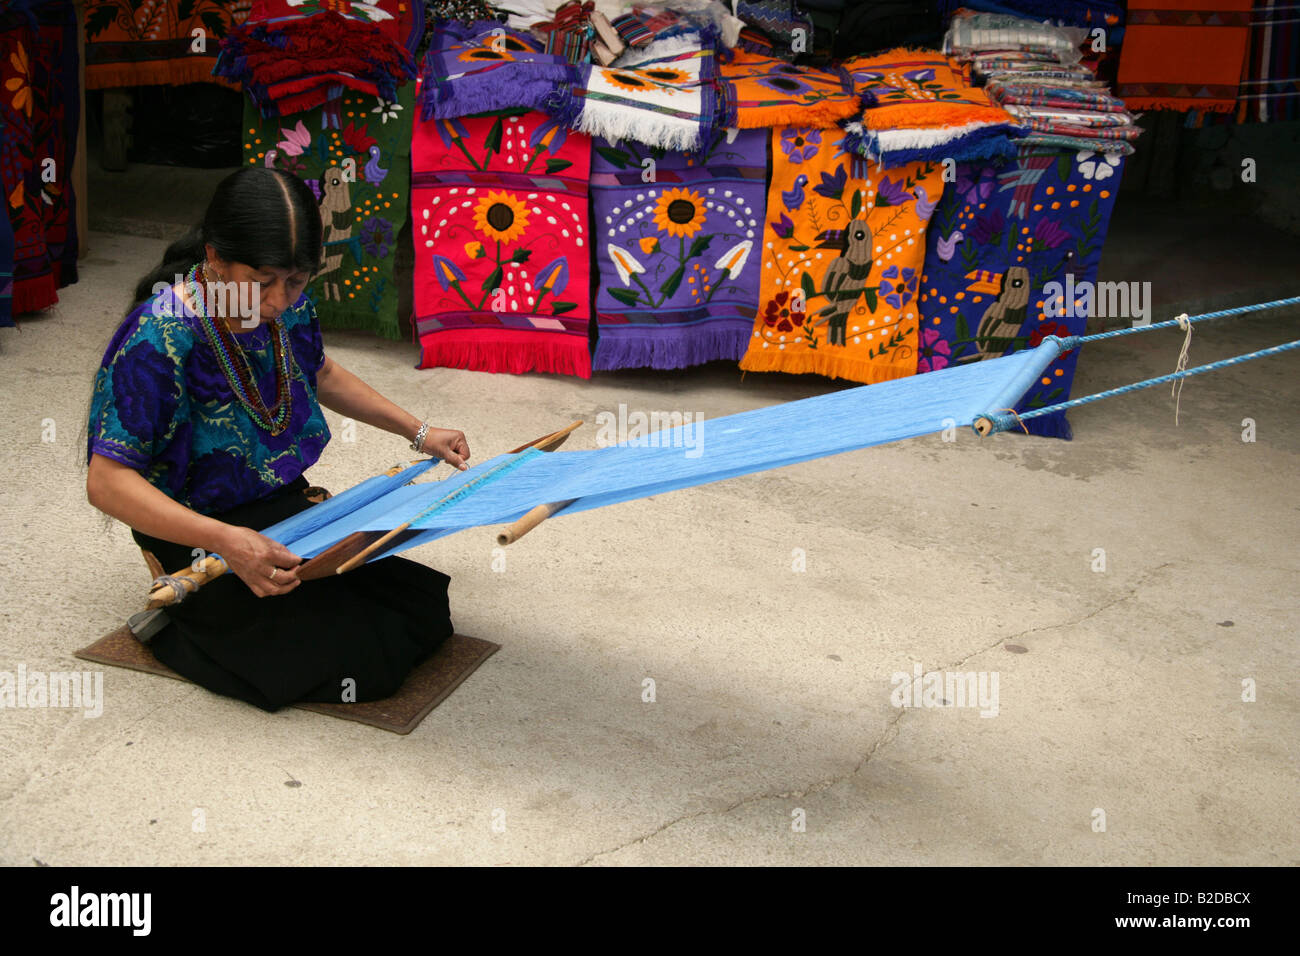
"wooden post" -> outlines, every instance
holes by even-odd
[[[84,257],[88,249],[88,211],[86,111],[85,74],[85,0],[76,0],[79,70],[78,74],[79,122],[73,167],[71,171],[71,184],[76,207],[75,213],[78,242],[78,258]]]

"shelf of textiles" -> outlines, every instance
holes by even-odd
[[[507,44],[482,25],[448,24],[437,30],[422,61],[412,155],[416,325],[423,366],[578,375],[632,367],[672,369],[715,360],[735,361],[744,370],[813,373],[871,384],[1036,345],[1046,334],[1082,331],[1084,319],[1043,291],[1069,274],[1078,282],[1094,280],[1122,168],[1137,130],[1127,112],[1070,53],[1078,38],[1048,28],[1001,59],[966,41],[962,29],[999,40],[986,22],[953,22],[948,53],[903,48],[819,70],[683,37],[649,44],[614,68],[564,63],[526,33],[507,31]],[[1076,355],[1066,354],[1026,397],[1026,408],[1068,398]],[[1045,416],[1032,427],[1043,434],[1067,434],[1063,416]]]
[[[321,203],[327,266],[308,286],[323,324],[400,336],[409,310],[421,366],[579,376],[633,367],[676,369],[721,359],[749,371],[808,373],[872,384],[1034,346],[1044,335],[1082,332],[1083,312],[1049,295],[1055,282],[1094,280],[1125,157],[1138,131],[1131,116],[1079,56],[1087,33],[991,13],[953,16],[942,51],[909,46],[820,66],[793,63],[727,35],[729,14],[649,14],[614,21],[622,51],[610,67],[575,56],[569,44],[494,20],[423,19],[401,0],[313,8],[296,0],[257,0],[246,23],[231,28],[214,72],[246,89],[244,161],[293,172],[312,184]],[[1026,408],[1055,403],[1069,396],[1076,355],[1054,362],[1025,400]],[[1047,434],[1068,434],[1063,416],[1043,416],[1031,428]]]
[[[76,197],[72,183],[80,108],[78,41],[76,11],[66,0],[9,0],[0,7],[0,188],[5,214],[0,216],[0,326],[13,326],[13,315],[44,309],[58,302],[58,289],[77,281],[77,254]]]

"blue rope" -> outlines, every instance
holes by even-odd
[[[1166,328],[1180,327],[1179,318],[1149,325],[1124,328],[1082,336],[1069,336],[1062,339],[1062,350],[1066,351],[1087,343]],[[1189,324],[1199,322],[1273,308],[1300,304],[1300,296],[1296,296],[1264,303],[1226,309],[1194,316],[1189,316],[1186,320]]]
[[[1106,398],[1161,384],[1170,383],[1180,379],[1242,363],[1246,361],[1273,355],[1300,347],[1300,339],[1292,342],[1241,355],[1190,369],[1127,385],[1110,390],[1025,412],[1018,415],[993,413],[984,416],[992,426],[990,433],[1004,431],[1016,427],[1020,421],[1060,412]],[[1063,340],[1066,344],[1075,336]]]

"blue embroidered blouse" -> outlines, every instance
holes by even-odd
[[[235,395],[196,314],[169,289],[133,310],[111,340],[96,376],[88,430],[90,451],[130,466],[170,497],[202,514],[218,513],[262,497],[295,480],[317,460],[331,435],[316,398],[316,377],[324,362],[323,342],[314,307],[305,294],[281,315],[292,353],[291,412],[288,427],[277,437],[258,427]],[[264,322],[251,331],[237,330],[234,335],[247,356],[263,400],[274,400],[276,386],[271,326]]]

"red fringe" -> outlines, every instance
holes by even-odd
[[[58,303],[57,286],[55,276],[48,274],[25,280],[14,280],[12,299],[12,314],[16,316],[22,314],[40,311]]]
[[[447,367],[495,373],[520,374],[531,371],[570,375],[585,378],[591,378],[591,358],[587,337],[572,334],[522,330],[494,329],[490,330],[446,329],[421,335],[421,360],[417,368]]]

